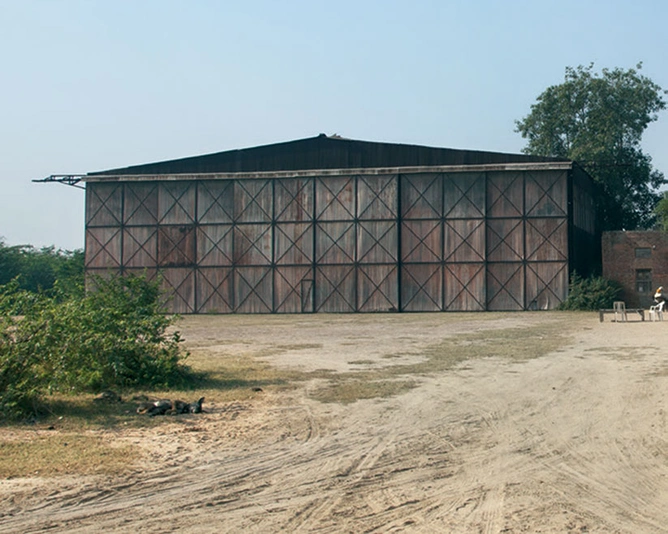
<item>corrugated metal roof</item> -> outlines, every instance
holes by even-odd
[[[519,163],[564,162],[569,160],[561,158],[550,158],[517,154],[429,147],[423,146],[353,140],[322,134],[316,137],[274,144],[165,161],[89,173],[88,176],[118,175],[156,175],[218,173],[244,173],[322,169],[352,169],[400,167],[455,166]]]

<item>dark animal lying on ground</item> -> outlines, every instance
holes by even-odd
[[[204,396],[197,401],[192,403],[187,403],[183,401],[177,400],[162,399],[152,402],[144,402],[139,405],[137,409],[137,414],[146,414],[151,416],[162,415],[171,415],[193,413],[202,413],[202,404],[204,400]]]

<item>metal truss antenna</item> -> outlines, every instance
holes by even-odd
[[[82,189],[86,188],[77,184],[87,175],[80,174],[57,174],[55,175],[51,175],[45,178],[41,179],[35,179],[31,181],[38,183],[59,183]]]

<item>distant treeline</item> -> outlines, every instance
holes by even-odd
[[[38,249],[30,245],[7,246],[0,238],[0,286],[16,279],[20,289],[36,293],[50,292],[57,285],[60,290],[66,293],[74,293],[80,291],[83,285],[84,269],[84,254],[82,250],[69,251],[56,248],[52,246]]]

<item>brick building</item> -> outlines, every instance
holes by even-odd
[[[654,231],[613,231],[602,233],[602,264],[604,277],[619,282],[623,288],[621,299],[625,301],[627,306],[634,307],[649,307],[653,302],[653,294],[657,287],[664,286],[668,291],[668,232]]]

